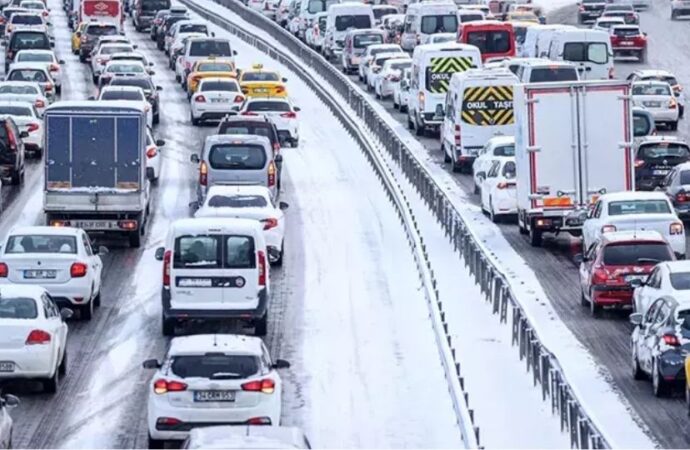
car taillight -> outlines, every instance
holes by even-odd
[[[502,190],[507,188],[512,185],[511,184],[506,182],[500,182],[497,184],[497,188]]]
[[[275,164],[272,160],[269,164],[268,171],[268,177],[267,181],[269,187],[273,187],[276,183],[276,172],[277,172]]]
[[[59,65],[55,64],[51,64],[49,69],[52,73],[53,72],[59,71],[60,68]]]
[[[50,343],[51,339],[51,335],[47,332],[39,329],[35,329],[30,332],[25,341],[25,345],[39,345],[46,344]]]
[[[146,151],[147,158],[152,158],[156,156],[157,154],[157,150],[155,147],[151,147]]]
[[[176,381],[170,381],[163,379],[157,379],[154,383],[153,387],[154,393],[159,394],[164,394],[168,392],[179,392],[187,390],[187,384],[182,382]]]
[[[241,115],[248,116],[257,116],[258,114],[254,112],[249,111],[245,111],[241,113]]]
[[[668,107],[671,109],[676,109],[677,105],[677,100],[676,102],[675,98],[671,98],[669,101]]]
[[[47,10],[44,10],[42,13],[43,16],[46,17],[50,14],[49,13]]]
[[[170,286],[170,272],[171,256],[171,252],[172,251],[168,250],[164,253],[163,266],[163,286]]]
[[[36,108],[41,108],[45,107],[45,102],[43,100],[39,99],[37,100],[36,100],[34,104]]]
[[[201,95],[199,95],[195,97],[195,102],[199,103],[203,103],[207,101],[206,100],[205,96]]]
[[[665,344],[671,346],[680,346],[680,342],[676,335],[670,334],[666,334],[662,337]]]
[[[679,203],[683,203],[688,202],[690,201],[690,196],[684,191],[680,191],[682,192],[678,192],[675,196],[675,201]]]
[[[267,378],[261,380],[257,380],[245,383],[241,385],[242,390],[246,391],[255,392],[261,392],[267,394],[273,394],[275,390],[275,383],[273,379]]]
[[[8,267],[6,263],[0,263],[0,278],[6,278],[8,275]]]
[[[420,110],[423,110],[424,108],[425,95],[423,91],[420,91],[418,94],[418,99],[420,106]]]
[[[33,132],[38,130],[39,128],[39,124],[35,123],[30,123],[27,127],[27,131],[29,132]]]
[[[266,254],[262,251],[257,251],[258,261],[258,266],[259,270],[258,283],[259,286],[266,286]]]
[[[635,168],[639,168],[643,166],[645,163],[645,161],[640,159],[636,159],[634,163],[635,167]]]
[[[199,184],[203,186],[206,186],[208,181],[208,167],[205,161],[202,161],[199,166]]]
[[[293,119],[297,117],[296,113],[291,111],[292,112],[287,112],[280,114],[281,117],[286,118]]]
[[[16,152],[17,150],[17,140],[14,134],[7,123],[5,125],[9,146],[11,151]]]
[[[87,273],[87,265],[83,263],[77,262],[78,263],[73,263],[70,268],[70,276],[73,278],[79,278],[84,277]]]
[[[265,230],[269,230],[278,226],[278,220],[274,218],[269,218],[261,220],[261,222],[264,226],[263,229]]]
[[[285,90],[286,89],[282,86],[277,86],[275,89],[275,93],[278,94],[280,94],[284,92]]]
[[[47,92],[51,92],[53,89],[53,85],[49,83],[47,85],[46,83],[45,90]]]
[[[236,95],[235,99],[234,97],[234,102],[237,103],[242,103],[244,101],[244,97],[241,95]]]
[[[607,282],[609,278],[609,274],[608,273],[605,269],[601,268],[596,268],[598,269],[595,269],[592,275],[592,283],[595,284],[602,284]]]
[[[684,228],[683,229],[683,224],[680,222],[675,222],[670,225],[669,231],[671,235],[679,235],[683,234]]]
[[[271,421],[269,417],[254,417],[252,418],[251,418],[245,422],[248,425],[272,425]]]
[[[603,225],[601,229],[601,233],[615,232],[616,231],[616,227],[613,225]]]

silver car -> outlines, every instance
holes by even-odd
[[[632,97],[634,105],[646,108],[652,114],[656,124],[663,123],[671,130],[676,130],[678,125],[679,116],[679,106],[672,89],[669,83],[662,81],[655,81],[641,81],[632,83]]]

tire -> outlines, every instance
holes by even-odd
[[[417,120],[416,116],[415,115],[414,127],[416,136],[423,136],[424,134],[424,127],[419,125],[419,123]]]
[[[405,113],[409,112],[408,111],[408,107],[406,105],[402,105],[402,103],[399,107],[400,112]]]
[[[594,300],[594,296],[592,292],[590,292],[590,298],[589,302],[590,310],[590,314],[594,319],[601,317],[602,310],[601,306],[596,304]]]
[[[92,75],[92,79],[93,83],[97,85],[98,83],[98,77],[94,75]]]
[[[160,123],[160,112],[157,112],[157,113],[153,115],[153,119],[152,121],[154,125],[156,125]]]
[[[282,242],[281,245],[280,254],[278,258],[273,264],[274,266],[278,267],[282,267],[283,263],[284,247],[284,242]]]
[[[60,94],[61,96],[62,90],[61,84],[60,86],[56,86],[56,92],[59,96]]]
[[[135,230],[137,231],[130,232],[129,235],[129,243],[130,247],[135,248],[139,248],[141,245],[141,234],[139,230]]]
[[[177,73],[175,76],[175,79],[178,83],[181,82],[181,78]]]
[[[454,161],[451,161],[452,167],[452,172],[454,173],[458,173],[462,172],[462,166],[458,164]]]
[[[443,155],[444,159],[444,163],[451,163],[452,161],[452,159],[445,150],[445,146],[443,144],[441,147],[441,151]]]
[[[410,130],[414,130],[414,125],[408,113],[407,117],[407,121],[408,129]]]
[[[394,98],[393,103],[393,107],[395,110],[399,110],[400,107],[399,106],[396,102]]]
[[[267,332],[268,320],[268,312],[266,312],[263,317],[255,321],[254,326],[255,327],[254,334],[255,336],[262,337],[266,336]]]
[[[541,247],[543,242],[543,232],[532,227],[529,231],[530,244],[534,247]]]
[[[94,304],[94,307],[100,307],[101,305],[101,293],[99,292],[93,300]]]
[[[639,365],[639,361],[636,354],[635,354],[634,350],[630,353],[632,353],[632,375],[634,380],[640,380],[644,379],[644,374],[641,369]]]
[[[59,384],[59,370],[57,367],[54,374],[51,378],[44,379],[42,383],[44,392],[51,394],[55,394],[57,392]]]
[[[581,289],[581,296],[580,300],[581,306],[585,307],[589,307],[589,302],[586,298],[584,292],[585,291]]]
[[[63,354],[63,357],[58,369],[60,375],[63,376],[67,374],[68,356],[67,350],[65,350]]]
[[[668,389],[668,385],[666,381],[661,376],[659,372],[658,366],[657,359],[654,359],[652,366],[652,386],[654,395],[659,398],[666,397]]]
[[[493,207],[491,197],[489,200],[489,212],[488,210],[490,220],[494,223],[498,223],[500,219],[498,218],[500,217],[495,214]]]
[[[639,63],[644,64],[646,61],[646,51],[642,50],[639,54],[638,57]]]
[[[83,320],[91,320],[93,316],[94,307],[94,303],[92,299],[88,299],[90,300],[86,303],[88,304],[80,305],[79,307],[80,315],[80,319]]]
[[[163,315],[162,320],[162,334],[167,337],[170,336],[174,336],[175,334],[175,321],[170,319],[166,319]]]
[[[163,449],[165,446],[165,441],[163,440],[153,439],[149,434],[148,439],[148,448],[151,449]]]
[[[82,63],[86,63],[86,57],[80,53],[79,57],[79,61]]]
[[[375,97],[377,100],[381,100],[381,96],[380,95],[376,89],[374,89],[375,93]]]
[[[10,180],[11,185],[15,185],[16,186],[20,185],[23,177],[22,176],[20,170],[16,170],[12,172],[11,177],[11,182]]]

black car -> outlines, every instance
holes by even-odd
[[[635,168],[636,190],[655,190],[675,166],[690,160],[690,146],[686,143],[678,139],[661,136],[652,136],[644,138],[638,146],[635,158]]]
[[[660,397],[666,395],[674,385],[684,383],[686,377],[684,369],[685,355],[690,349],[690,306],[686,303],[680,303],[671,296],[664,296],[654,301],[644,313],[635,313],[630,316],[630,321],[635,327],[632,334],[632,371],[634,379],[639,380],[651,376],[654,395]]]
[[[107,36],[118,35],[119,31],[116,25],[108,23],[93,22],[86,26],[82,33],[77,32],[77,35],[81,40],[79,52],[79,60],[83,63],[89,59],[92,51],[100,37]]]
[[[579,5],[578,18],[579,23],[584,23],[589,21],[593,21],[601,16],[607,3],[605,0],[582,0],[577,4]]]
[[[47,33],[42,31],[25,29],[19,29],[12,32],[8,42],[5,47],[5,74],[9,71],[10,64],[17,53],[21,50],[27,49],[38,50],[50,50],[53,45],[51,43]]]
[[[664,190],[666,194],[672,203],[675,211],[679,218],[685,221],[690,220],[690,163],[682,163],[673,168],[669,174],[660,182],[659,187]]]
[[[162,86],[155,86],[150,76],[116,76],[109,83],[110,86],[134,86],[142,88],[148,102],[152,105],[153,123],[158,124],[160,120],[159,101],[158,91],[162,90]]]
[[[171,14],[166,18],[158,31],[156,41],[158,50],[164,50],[165,37],[168,32],[173,25],[177,22],[183,20],[189,20],[190,16],[186,14]]]
[[[169,9],[162,9],[157,12],[154,17],[151,23],[150,30],[150,36],[151,40],[156,41],[157,39],[157,34],[166,17],[171,14]]]
[[[0,176],[5,177],[10,177],[12,185],[18,185],[24,180],[25,166],[25,150],[23,138],[28,137],[28,132],[20,132],[17,126],[10,115],[0,116]]]
[[[141,32],[152,26],[153,22],[159,11],[167,10],[171,4],[170,0],[135,0],[134,9],[132,13],[133,21],[136,30]]]

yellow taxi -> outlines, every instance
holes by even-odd
[[[80,50],[81,40],[81,36],[88,22],[81,22],[77,27],[72,34],[71,39],[71,49],[73,54],[78,54]]]
[[[506,14],[505,19],[506,21],[515,22],[513,21],[522,22],[530,22],[536,24],[540,24],[539,18],[533,11],[529,11],[523,10],[522,11],[518,10],[519,11],[513,11]]]
[[[277,71],[264,70],[261,64],[252,65],[252,69],[244,71],[240,74],[239,81],[242,92],[248,97],[287,97],[287,89],[285,83],[287,79],[281,77]]]
[[[195,93],[201,79],[209,77],[220,78],[237,78],[237,75],[234,64],[230,61],[224,60],[206,59],[195,62],[187,79],[187,89],[189,98]]]

